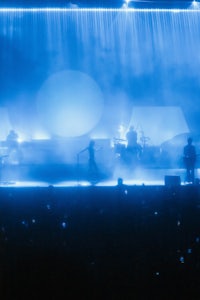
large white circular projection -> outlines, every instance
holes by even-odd
[[[86,134],[94,128],[101,118],[104,104],[102,92],[95,81],[87,75],[81,72],[69,70],[71,71],[64,71],[56,73],[49,77],[43,84],[37,95],[37,109],[40,120],[43,126],[48,130],[50,134],[66,137],[77,137]]]

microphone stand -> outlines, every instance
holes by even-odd
[[[79,157],[80,153],[81,152],[77,153],[76,157],[77,161],[76,160],[77,172],[77,184],[79,187],[80,177],[80,173],[79,175],[80,171],[80,166]]]

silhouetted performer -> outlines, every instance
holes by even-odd
[[[127,149],[132,150],[136,149],[134,148],[137,147],[137,132],[135,131],[133,126],[130,126],[129,130],[126,135],[127,143]]]
[[[184,162],[186,169],[186,181],[192,183],[194,183],[194,173],[196,161],[196,151],[195,147],[192,143],[193,141],[191,137],[189,137],[187,141],[187,145],[184,146],[183,152],[184,158]]]
[[[7,147],[7,152],[9,159],[8,157],[8,162],[12,164],[17,164],[21,161],[22,157],[22,153],[20,147],[20,145],[18,141],[19,136],[18,135],[14,130],[10,130],[8,134],[6,139],[5,144]]]
[[[126,147],[127,153],[127,157],[128,163],[132,163],[137,162],[140,156],[141,152],[141,148],[139,144],[137,142],[137,133],[134,128],[133,126],[130,126],[129,130],[126,135],[127,143],[127,149]]]
[[[6,138],[6,144],[10,153],[12,151],[14,150],[17,150],[18,148],[18,135],[14,130],[10,130]]]
[[[79,152],[79,154],[85,151],[88,151],[89,158],[88,161],[88,169],[89,181],[94,183],[98,181],[99,177],[99,173],[95,158],[95,151],[96,153],[95,145],[95,141],[93,140],[91,140],[89,144],[86,148]]]

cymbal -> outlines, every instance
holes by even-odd
[[[115,138],[114,139],[114,140],[119,141],[125,141],[123,142],[127,141],[125,139]]]

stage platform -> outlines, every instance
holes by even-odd
[[[1,168],[0,177],[0,187],[35,187],[39,186],[46,187],[53,184],[56,187],[64,187],[87,186],[95,184],[97,186],[116,186],[118,178],[123,178],[124,183],[130,186],[138,185],[139,186],[144,185],[161,186],[166,184],[166,179],[171,180],[172,184],[179,184],[175,182],[179,177],[180,181],[180,185],[185,185],[190,184],[185,181],[185,169],[178,168],[168,168],[164,169],[160,168],[145,168],[141,167],[131,168],[127,168],[119,167],[111,169],[105,168],[105,166],[101,167],[101,171],[98,179],[95,183],[88,180],[88,174],[87,165],[82,165],[77,168],[77,165],[59,164],[28,164],[24,165],[5,165]],[[195,170],[195,176],[197,183],[200,176],[200,170],[199,168]]]

